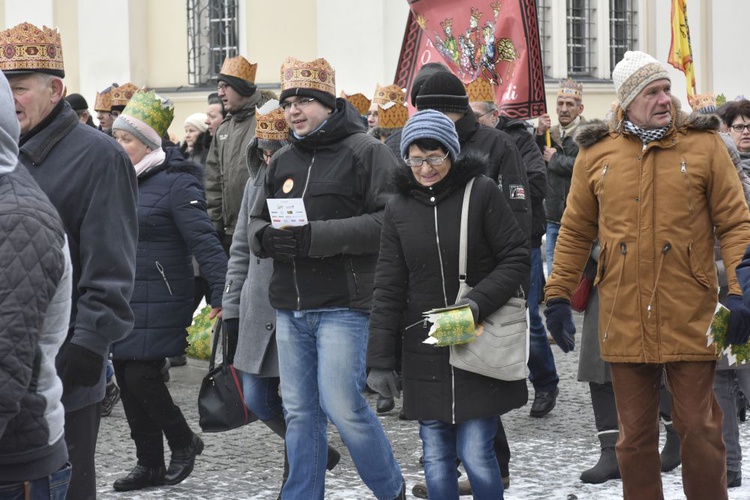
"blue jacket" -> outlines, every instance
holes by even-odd
[[[187,346],[186,331],[192,320],[194,275],[191,257],[195,256],[212,289],[212,306],[220,307],[227,266],[227,258],[206,211],[206,202],[203,187],[203,171],[199,165],[185,160],[177,148],[168,148],[165,163],[145,173],[138,178],[139,192],[138,212],[139,236],[137,249],[135,287],[131,302],[135,320],[133,331],[124,339],[113,345],[112,354],[114,359],[154,360],[182,354]]]

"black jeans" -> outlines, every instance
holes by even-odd
[[[65,436],[70,462],[72,466],[72,474],[68,491],[68,499],[96,500],[95,451],[101,415],[101,402],[76,410],[65,413]]]
[[[121,398],[131,432],[131,437],[135,443],[138,463],[146,467],[158,467],[164,464],[163,434],[166,437],[171,451],[188,447],[192,441],[193,433],[179,408],[175,405],[163,380],[162,368],[165,360],[149,361],[115,360],[113,364],[121,392]]]

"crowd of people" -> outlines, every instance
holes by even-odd
[[[418,424],[425,480],[411,488],[415,497],[500,499],[510,484],[510,447],[501,416],[528,404],[531,418],[545,418],[557,405],[559,379],[550,343],[569,353],[577,345],[571,302],[584,278],[593,282],[584,317],[578,379],[590,385],[593,427],[602,445],[596,465],[581,472],[581,482],[600,483],[621,477],[625,499],[662,498],[661,473],[681,465],[687,498],[727,498],[727,489],[742,484],[736,389],[750,391],[750,374],[705,343],[718,301],[727,308],[726,345],[743,346],[750,336],[750,239],[750,102],[741,98],[717,106],[713,95],[694,96],[689,115],[672,95],[670,77],[662,64],[644,52],[627,52],[612,72],[617,99],[607,117],[585,120],[582,83],[562,80],[556,99],[557,126],[547,113],[534,126],[502,115],[491,81],[463,82],[441,63],[426,63],[415,76],[408,94],[397,85],[376,86],[374,96],[337,94],[334,68],[323,57],[309,62],[289,56],[280,67],[280,95],[260,90],[255,83],[256,66],[240,55],[224,61],[205,113],[194,113],[184,121],[184,142],[175,145],[166,133],[175,115],[172,101],[132,83],[113,84],[96,94],[93,118],[83,95],[67,93],[59,32],[24,23],[1,33],[18,47],[0,65],[0,201],[3,324],[0,351],[0,498],[96,498],[95,452],[100,421],[121,400],[135,448],[135,465],[112,484],[118,492],[178,484],[189,477],[205,445],[173,400],[168,389],[169,366],[185,364],[186,329],[203,299],[229,336],[224,360],[240,371],[245,404],[278,438],[285,451],[280,499],[324,498],[326,471],[337,467],[342,452],[328,445],[327,425],[335,425],[363,482],[378,499],[406,499],[406,482],[377,414],[390,412],[401,397],[400,417]],[[529,315],[528,380],[501,380],[453,367],[449,348],[430,345],[425,311],[459,305],[472,312],[472,330],[512,298],[526,299]],[[305,215],[288,221],[273,207],[301,201]],[[668,433],[663,451],[658,449],[659,421]],[[459,269],[459,253],[466,244],[466,275]],[[461,210],[468,210],[467,235],[462,237]],[[379,395],[374,409],[363,393],[368,389]],[[472,291],[461,295],[458,283],[465,281]],[[38,49],[55,39],[56,50]],[[468,478],[459,482],[459,463]]]

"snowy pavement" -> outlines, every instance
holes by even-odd
[[[579,473],[595,464],[598,457],[598,447],[587,385],[576,381],[577,352],[564,354],[553,345],[560,379],[560,393],[556,408],[544,418],[536,419],[528,415],[530,404],[503,417],[511,449],[511,485],[504,497],[509,500],[605,500],[621,498],[621,481],[610,481],[599,486],[580,483]],[[282,442],[259,421],[231,432],[216,434],[201,434],[206,446],[189,478],[179,485],[119,494],[112,489],[113,480],[127,473],[135,464],[135,453],[121,403],[117,404],[111,416],[102,419],[97,453],[98,493],[100,499],[205,499],[268,500],[277,498],[282,470]],[[419,460],[421,446],[416,423],[398,420],[398,401],[396,409],[380,418],[400,463],[407,483],[407,498],[412,498],[411,487],[423,478]],[[326,499],[337,500],[367,499],[374,498],[360,479],[347,452],[334,428],[329,427],[330,442],[343,453],[340,464],[327,475]],[[194,431],[199,431],[196,400],[201,379],[207,370],[207,362],[189,360],[188,366],[172,368],[169,388]],[[669,500],[685,498],[682,492],[681,467],[663,475],[665,498]],[[750,469],[745,467],[746,478],[742,487],[731,489],[729,495],[732,500],[750,499]],[[740,424],[741,441],[750,457],[750,421]],[[581,316],[577,315],[578,333],[581,325]],[[533,388],[529,385],[530,399],[533,399]],[[369,396],[374,408],[375,397]]]

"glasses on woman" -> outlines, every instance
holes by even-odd
[[[748,129],[749,132],[750,130],[750,124],[735,124],[731,126],[732,130],[738,133],[742,133],[744,129]]]
[[[289,110],[293,105],[298,109],[302,109],[308,106],[317,99],[313,98],[302,98],[292,102],[290,101],[285,101],[280,104],[280,107],[285,111]]]
[[[425,161],[431,166],[438,166],[443,164],[449,153],[447,153],[442,157],[413,158],[404,158],[405,163],[410,167],[414,168],[421,167]]]
[[[274,152],[268,152],[264,150],[260,149],[257,150],[257,155],[262,161],[266,162],[270,161],[271,157],[273,156]]]

